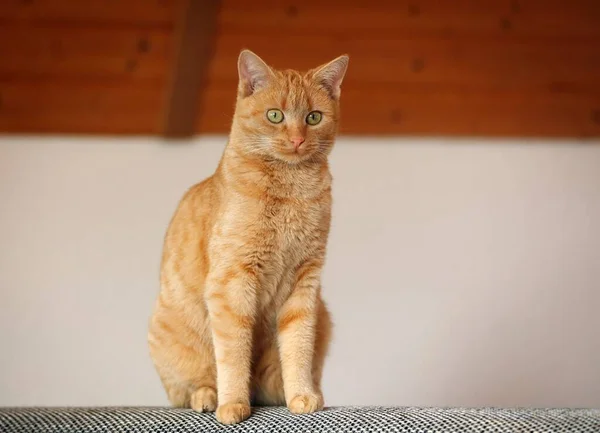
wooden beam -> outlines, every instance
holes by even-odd
[[[165,117],[163,131],[164,136],[171,138],[182,138],[194,136],[196,121],[200,113],[200,93],[204,85],[207,74],[207,69],[213,53],[213,42],[220,2],[219,0],[182,0],[180,13],[176,24],[175,47],[175,52],[171,79],[168,88]]]

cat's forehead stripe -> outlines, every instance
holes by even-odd
[[[303,78],[301,74],[295,71],[284,71],[284,83],[282,99],[282,109],[285,110],[288,108],[298,112],[302,113],[310,107],[310,103],[307,90]]]

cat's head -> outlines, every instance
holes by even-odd
[[[239,82],[235,116],[233,126],[238,146],[249,153],[294,164],[302,161],[325,159],[330,152],[333,145],[338,126],[340,87],[350,59],[346,54],[328,63],[304,73],[291,70],[279,71],[270,67],[254,53],[245,49],[240,55],[238,61]]]

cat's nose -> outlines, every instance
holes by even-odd
[[[296,150],[299,148],[302,143],[304,143],[305,139],[303,137],[297,136],[295,137],[291,137],[290,140]]]

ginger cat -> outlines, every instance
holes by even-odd
[[[217,421],[226,424],[240,423],[250,415],[250,405],[286,405],[292,413],[310,413],[321,409],[324,403],[320,386],[323,366],[331,333],[330,316],[322,300],[320,282],[331,218],[331,178],[327,159],[333,146],[338,125],[340,88],[349,60],[345,55],[306,73],[273,70],[251,51],[243,50],[238,59],[239,82],[236,106],[228,142],[217,170],[212,176],[191,188],[183,197],[171,221],[165,238],[161,270],[161,289],[150,324],[148,339],[152,358],[171,403],[177,407],[189,407],[198,411],[216,411]]]

